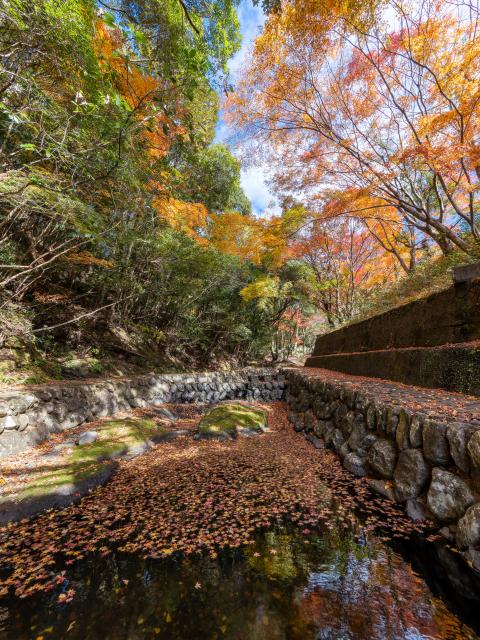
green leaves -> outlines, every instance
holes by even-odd
[[[108,12],[104,12],[102,15],[102,18],[106,25],[107,25],[112,28],[116,28],[116,22],[115,17],[112,13]]]

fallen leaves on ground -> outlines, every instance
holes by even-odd
[[[240,438],[232,442],[202,441],[184,438],[158,445],[142,456],[121,462],[113,478],[108,484],[93,491],[76,504],[59,511],[50,510],[32,519],[10,524],[0,530],[0,561],[5,569],[0,577],[0,596],[13,591],[19,598],[56,588],[65,568],[94,552],[106,557],[114,550],[160,559],[177,554],[208,553],[214,557],[222,548],[234,548],[253,543],[254,532],[277,523],[292,522],[308,532],[319,525],[329,528],[335,523],[348,529],[356,520],[353,511],[362,507],[364,514],[364,530],[382,535],[408,536],[422,527],[408,520],[398,506],[371,493],[363,480],[356,479],[344,470],[334,452],[315,449],[288,424],[284,403],[270,404],[269,433],[253,438]]]

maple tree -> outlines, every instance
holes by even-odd
[[[359,302],[369,289],[389,281],[392,277],[393,265],[388,253],[382,252],[372,235],[356,221],[348,219],[340,222],[334,221],[325,222],[315,221],[307,234],[298,240],[295,246],[297,252],[311,269],[315,284],[311,289],[311,295],[317,306],[325,315],[328,325],[332,328],[350,319],[358,309]]]
[[[432,243],[445,254],[457,247],[468,254],[478,252],[478,109],[479,41],[477,35],[478,12],[473,4],[460,2],[445,3],[425,0],[411,7],[405,3],[303,3],[285,2],[280,13],[272,13],[262,34],[256,40],[252,57],[236,92],[231,94],[227,105],[232,122],[243,131],[253,153],[260,147],[275,170],[274,184],[287,193],[303,193],[314,218],[328,220],[342,215],[360,220],[386,252],[390,252],[405,272],[411,270],[426,244]]]

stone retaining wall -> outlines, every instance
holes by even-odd
[[[318,336],[312,356],[318,356],[342,353],[353,353],[417,347],[431,347],[448,344],[457,344],[480,340],[480,279],[469,282],[460,283],[444,290],[326,334]]]
[[[446,389],[480,396],[480,278],[470,281],[459,280],[455,286],[367,319],[317,337],[313,353],[306,361],[306,366],[331,369],[354,375],[385,378],[413,385]]]
[[[312,376],[297,370],[285,371],[288,382],[286,398],[289,410],[289,419],[296,430],[305,432],[306,437],[317,447],[325,446],[334,449],[343,461],[343,466],[358,477],[367,476],[367,482],[372,490],[390,499],[404,503],[407,513],[414,519],[431,518],[439,523],[445,536],[455,542],[463,549],[480,545],[480,422],[460,422],[434,419],[400,406],[387,406],[371,395],[353,389],[347,382],[322,380],[321,376]]]
[[[94,382],[61,383],[0,391],[0,457],[21,451],[46,439],[50,433],[62,431],[103,416],[110,416],[135,408],[166,403],[201,402],[211,403],[227,399],[239,399],[269,401],[281,399],[284,395],[285,377],[275,369],[246,369],[235,372],[180,374],[150,374],[127,379],[116,379]]]

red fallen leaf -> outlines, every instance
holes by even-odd
[[[367,526],[371,531],[388,532],[404,520],[399,510],[390,508],[383,500],[372,501],[372,496],[361,481],[355,481],[344,471],[335,455],[327,450],[315,450],[299,435],[293,432],[287,420],[284,405],[277,403],[271,421],[272,432],[257,439],[240,439],[227,447],[211,442],[195,442],[189,439],[164,444],[137,458],[122,462],[112,481],[64,510],[41,515],[36,519],[16,524],[0,531],[1,560],[13,568],[12,573],[0,582],[0,589],[14,584],[46,586],[55,577],[47,571],[39,571],[39,567],[55,564],[57,560],[69,565],[95,549],[106,555],[116,548],[128,553],[157,558],[181,552],[188,554],[206,552],[213,556],[221,548],[254,544],[251,535],[258,529],[288,520],[314,528],[319,524],[333,529],[332,517],[344,514],[348,522],[357,522],[348,510],[371,504]],[[333,492],[338,500],[334,509],[329,505]],[[391,513],[387,523],[382,511]],[[406,532],[419,529],[407,527]]]

